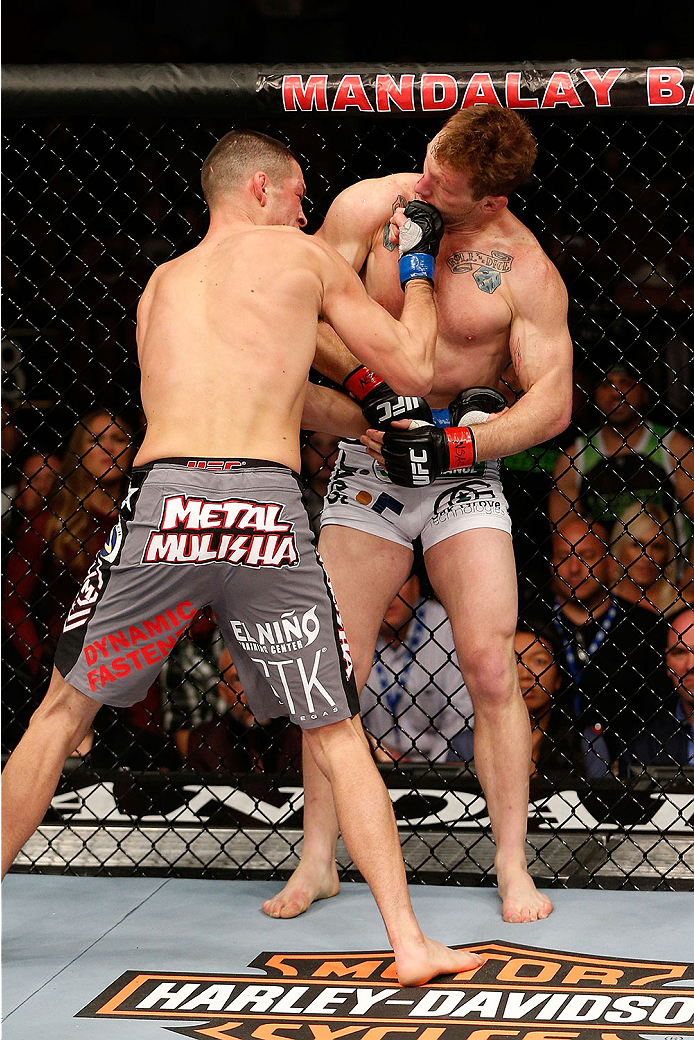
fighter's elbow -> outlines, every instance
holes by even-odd
[[[570,399],[569,401],[559,403],[555,419],[554,428],[552,436],[557,437],[566,430],[571,422],[572,414],[572,403]]]
[[[430,393],[433,385],[434,375],[434,363],[425,362],[420,365],[410,367],[407,371],[403,369],[398,375],[397,386],[393,385],[393,389],[399,394],[424,397]]]

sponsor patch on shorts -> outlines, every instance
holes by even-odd
[[[294,523],[280,520],[284,507],[281,503],[259,503],[243,499],[220,501],[178,495],[165,497],[158,529],[151,532],[144,547],[141,560],[142,564],[203,564],[219,561],[254,567],[271,567],[294,566],[298,564],[300,556],[294,533]]]

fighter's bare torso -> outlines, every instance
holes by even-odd
[[[308,368],[315,349],[317,318],[322,292],[320,264],[311,247],[311,239],[291,227],[242,228],[204,239],[197,247],[159,268],[148,283],[138,309],[138,348],[142,379],[142,400],[148,429],[136,465],[159,458],[185,455],[263,457],[299,469],[298,434]],[[291,326],[285,319],[291,313]]]
[[[434,388],[427,398],[432,407],[444,407],[461,388],[477,385],[495,386],[510,361],[510,334],[518,299],[525,297],[527,275],[556,277],[556,272],[535,238],[514,215],[505,208],[481,229],[446,229],[439,251],[436,268],[436,291],[438,326]],[[395,316],[399,316],[403,299],[398,276],[398,250],[388,238],[389,220],[394,211],[414,198],[418,174],[399,174],[376,180],[363,181],[352,190],[363,193],[363,217],[357,212],[362,238],[361,246],[347,237],[341,242],[331,230],[329,217],[321,232],[357,269],[365,252],[360,274],[369,294]]]

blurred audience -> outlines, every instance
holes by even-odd
[[[225,710],[226,702],[220,691],[220,659],[224,646],[219,629],[206,612],[200,612],[178,640],[164,665],[159,680],[162,696],[162,718],[164,731],[168,734],[184,757],[188,755],[188,745],[191,731],[212,720]]]
[[[620,761],[629,747],[648,730],[667,697],[668,685],[663,662],[666,622],[659,614],[611,593],[607,530],[602,525],[575,514],[565,519],[553,536],[554,625],[561,645],[561,663],[574,681],[573,713],[581,733],[586,777],[595,778],[621,771]]]
[[[248,772],[270,774],[301,773],[301,734],[299,728],[284,718],[257,720],[249,708],[229,651],[223,646],[219,659],[220,678],[218,692],[224,706],[224,710],[190,730],[187,747],[187,766],[201,772]]]
[[[666,654],[668,673],[675,689],[676,697],[674,708],[674,716],[678,724],[666,738],[663,751],[671,756],[674,761],[680,764],[694,766],[694,610],[686,607],[670,619],[669,623]]]
[[[130,427],[124,419],[99,408],[84,416],[73,430],[58,470],[55,489],[45,507],[24,521],[6,561],[3,590],[4,661],[9,666],[3,700],[3,747],[12,746],[24,728],[48,677],[48,663],[52,660],[56,640],[66,614],[92,563],[102,548],[115,521],[134,453]]]
[[[378,761],[394,761],[444,763],[448,758],[450,746],[456,736],[461,742],[463,730],[469,732],[468,748],[472,742],[472,704],[461,674],[455,652],[451,626],[443,606],[434,598],[422,599],[420,579],[413,573],[388,607],[379,634],[373,667],[360,696],[361,717]]]
[[[668,614],[683,604],[677,582],[679,552],[675,541],[676,535],[673,522],[664,509],[656,505],[633,502],[622,511],[611,533],[610,552],[612,571],[612,586],[614,593],[624,600],[661,614]]]
[[[675,525],[677,546],[684,551],[691,533],[691,520],[694,516],[694,441],[683,432],[671,429],[645,418],[649,394],[648,385],[632,365],[621,359],[610,365],[594,390],[593,401],[602,418],[596,429],[586,435],[579,435],[571,447],[561,452],[554,469],[555,487],[549,495],[549,515],[553,526],[557,527],[570,512],[576,511],[611,527],[625,508],[634,501],[658,505],[664,509]]]
[[[558,662],[561,653],[556,634],[541,620],[520,617],[516,630],[515,643],[520,687],[529,715],[532,733],[532,747],[530,773],[532,779],[548,777],[554,780],[580,775],[582,767],[579,757],[577,736],[570,716],[559,701],[560,690],[566,685],[566,677]]]
[[[6,400],[3,394],[2,405],[2,435],[1,440],[2,460],[2,529],[4,534],[14,499],[16,495],[20,475],[19,458],[24,440],[24,435],[15,420],[15,403],[11,400]]]
[[[644,734],[634,747],[630,760],[631,774],[638,774],[643,766],[665,766],[671,768],[682,766],[694,767],[694,610],[687,606],[669,617],[665,656],[667,671],[673,687],[650,731]]]

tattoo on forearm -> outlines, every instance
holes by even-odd
[[[387,222],[383,229],[383,243],[386,249],[390,251],[394,251],[396,247],[396,243],[391,242],[389,236],[390,222]],[[399,208],[405,208],[409,202],[401,195],[399,194],[392,206],[392,214]]]
[[[499,287],[503,274],[511,270],[514,257],[493,249],[488,253],[476,250],[465,250],[452,254],[446,261],[448,267],[454,273],[463,273],[472,272],[474,280],[481,291],[491,294]]]

